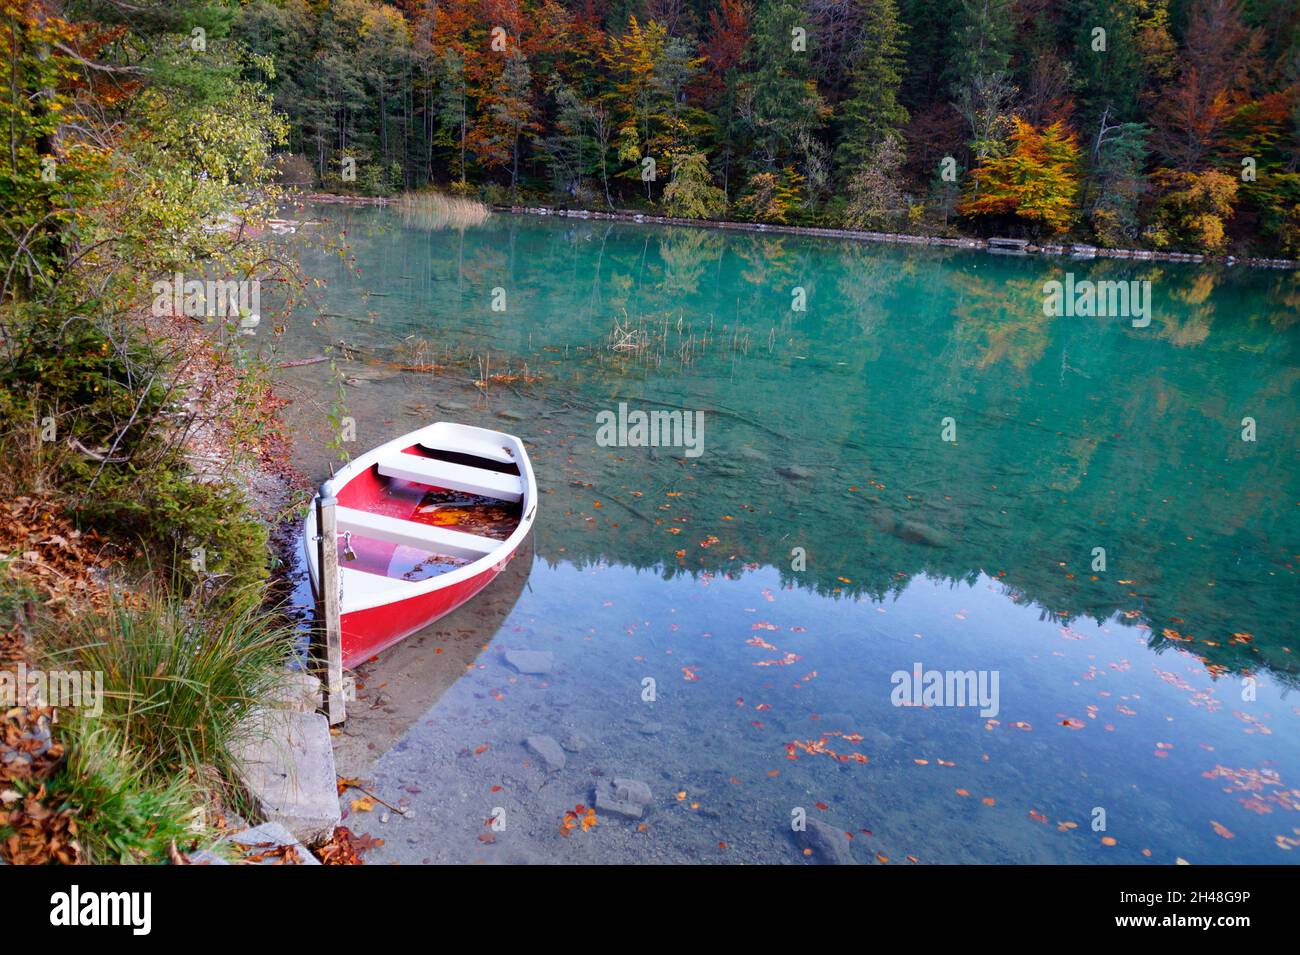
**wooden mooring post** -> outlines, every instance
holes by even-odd
[[[336,512],[337,501],[331,482],[326,481],[315,498],[317,538],[317,564],[319,576],[315,657],[324,692],[325,711],[330,725],[342,723],[346,719],[343,683],[340,610],[340,583]]]

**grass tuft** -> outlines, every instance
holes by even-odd
[[[105,612],[81,615],[42,637],[60,666],[102,673],[104,696],[102,722],[121,738],[124,753],[129,753],[141,771],[156,779],[186,772],[199,774],[213,768],[224,780],[233,778],[232,746],[243,723],[282,676],[283,662],[293,642],[290,627],[262,603],[262,588],[250,587],[212,604],[197,591],[186,599],[174,593],[147,596],[131,604],[119,599]]]
[[[126,740],[112,728],[75,716],[70,725],[65,725],[60,733],[71,740],[66,763],[46,785],[59,810],[70,809],[75,815],[79,862],[93,864],[140,864],[166,861],[170,847],[200,836],[189,824],[196,806],[203,802],[198,788],[186,773],[162,778],[138,765]]]
[[[396,204],[405,225],[409,227],[435,231],[451,228],[460,230],[481,225],[491,216],[491,210],[483,203],[471,198],[445,195],[430,191],[415,193],[406,193],[399,198]]]

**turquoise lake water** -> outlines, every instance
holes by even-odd
[[[825,822],[859,862],[1291,863],[1300,859],[1300,698],[1296,693],[1300,281],[1294,273],[1145,263],[1024,258],[736,232],[502,215],[467,231],[430,229],[386,209],[312,208],[320,237],[347,233],[345,253],[302,251],[304,270],[326,282],[274,342],[280,359],[308,357],[341,340],[351,347],[337,382],[317,364],[281,372],[301,467],[319,480],[332,456],[330,414],[355,420],[355,453],[435,419],[458,420],[514,432],[528,443],[542,494],[532,553],[493,603],[465,608],[416,639],[436,667],[438,650],[473,647],[462,675],[375,758],[370,789],[413,812],[408,820],[351,812],[347,824],[385,839],[372,862],[813,862],[791,818]],[[1074,279],[1150,281],[1152,318],[1045,316],[1043,282]],[[598,441],[598,414],[626,409],[703,413],[699,448],[606,446]],[[895,675],[918,666],[997,679],[997,714],[957,705],[896,706]],[[617,776],[645,782],[654,797],[641,822],[604,814],[590,831],[564,829],[565,812],[592,803],[594,786]],[[543,734],[567,745],[564,767],[548,773],[522,740]],[[503,656],[519,648],[551,654],[549,675],[517,674]],[[383,656],[360,674],[372,693],[387,681]]]

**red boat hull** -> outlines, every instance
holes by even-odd
[[[475,596],[504,570],[514,554],[475,576],[438,590],[401,601],[342,614],[341,618],[343,666],[352,668],[455,610]]]

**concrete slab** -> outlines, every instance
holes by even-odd
[[[316,712],[322,706],[322,691],[319,679],[312,674],[303,670],[286,670],[280,683],[269,693],[268,704],[275,708],[307,713]]]
[[[244,855],[246,860],[250,857],[265,856],[259,860],[250,864],[269,865],[282,864],[284,855],[275,853],[278,848],[286,845],[295,847],[297,864],[312,865],[321,865],[320,861],[297,839],[284,826],[274,822],[268,822],[228,837],[223,841],[231,843]]]
[[[209,850],[203,850],[191,854],[188,856],[191,865],[229,865],[229,862],[214,852]]]
[[[327,719],[321,714],[262,708],[245,725],[242,741],[233,748],[240,779],[254,800],[263,819],[281,824],[297,839],[308,846],[330,839],[341,818],[332,745]]]

